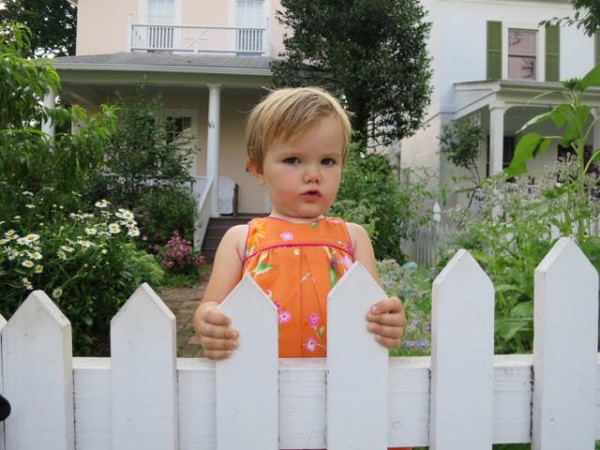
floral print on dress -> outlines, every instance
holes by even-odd
[[[269,297],[277,307],[279,328],[279,357],[326,357],[327,337],[327,295],[331,289],[347,271],[354,262],[350,237],[344,221],[339,219],[324,218],[310,223],[297,223],[278,218],[267,217],[251,220],[249,227],[243,271],[251,276],[264,291],[270,293]]]
[[[293,233],[292,233],[288,231],[286,232],[284,232],[280,235],[283,241],[288,242],[286,241],[290,241],[294,239]]]

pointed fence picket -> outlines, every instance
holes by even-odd
[[[70,323],[43,292],[33,292],[7,323],[0,317],[0,392],[12,401],[12,413],[0,430],[0,450],[63,449],[91,450],[122,449],[281,449],[354,448],[383,449],[387,446],[427,446],[438,450],[491,448],[491,444],[531,442],[535,450],[561,448],[594,449],[594,440],[600,438],[600,386],[598,380],[598,274],[571,239],[560,239],[535,272],[535,338],[533,355],[493,355],[493,288],[489,279],[467,252],[459,251],[434,282],[432,312],[432,357],[389,358],[366,330],[365,315],[368,308],[384,294],[358,264],[338,284],[329,298],[329,359],[277,359],[277,311],[250,279],[244,279],[222,306],[240,332],[240,346],[229,360],[216,363],[200,358],[176,358],[175,317],[147,285],[140,286],[111,323],[111,358],[72,358]]]

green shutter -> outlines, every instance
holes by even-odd
[[[594,36],[595,38],[595,64],[596,66],[600,64],[600,31],[597,31]]]
[[[501,79],[502,75],[502,23],[494,21],[487,21],[487,79],[492,80]]]
[[[554,25],[546,27],[546,33],[545,46],[546,50],[545,59],[545,81],[560,81],[560,28]]]

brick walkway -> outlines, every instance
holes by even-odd
[[[177,329],[177,353],[179,357],[202,357],[202,350],[194,335],[193,325],[192,321],[194,313],[197,308],[204,293],[208,277],[207,276],[198,288],[168,288],[162,289],[159,293],[160,296],[176,317]]]

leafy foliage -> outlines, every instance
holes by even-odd
[[[90,354],[95,336],[108,335],[110,320],[126,300],[142,282],[158,284],[164,275],[155,258],[137,249],[134,240],[139,234],[133,215],[127,210],[109,211],[107,203],[102,203],[91,213],[67,213],[64,207],[56,205],[50,215],[38,214],[38,204],[45,199],[26,191],[13,193],[30,208],[25,216],[5,217],[0,226],[0,275],[0,290],[3,299],[0,310],[5,317],[10,317],[32,289],[40,289],[47,293],[72,323],[74,351],[78,354]]]
[[[194,137],[183,133],[176,134],[171,121],[159,118],[159,112],[162,106],[161,98],[146,99],[142,88],[132,95],[119,95],[116,104],[118,111],[117,129],[111,136],[104,148],[106,157],[103,170],[96,173],[89,180],[90,187],[88,195],[92,202],[104,198],[134,211],[151,248],[156,244],[165,244],[176,228],[183,236],[192,237],[196,210],[196,203],[189,188],[189,182],[193,180],[188,171],[191,161],[192,141]]]
[[[25,123],[33,120],[40,121],[50,114],[43,107],[40,101],[50,89],[58,91],[60,84],[59,78],[47,59],[30,60],[22,57],[23,54],[29,52],[31,48],[31,33],[29,29],[21,24],[6,23],[0,29],[0,48],[1,52],[0,65],[0,103],[4,106],[0,111],[0,129],[7,129],[21,128]]]
[[[433,274],[431,270],[417,266],[413,261],[400,265],[397,261],[390,259],[377,261],[377,269],[384,288],[387,294],[391,296],[396,296],[402,300],[406,313],[408,321],[401,347],[390,351],[391,356],[420,356],[429,354],[431,346],[431,287]]]
[[[134,241],[139,233],[133,217],[125,210],[110,213],[94,211],[83,202],[80,194],[85,188],[89,177],[104,164],[104,147],[115,124],[113,109],[105,108],[98,114],[89,116],[79,108],[67,109],[59,106],[56,111],[47,111],[40,105],[49,88],[58,86],[58,76],[48,64],[40,60],[29,60],[25,56],[29,39],[28,30],[21,25],[6,24],[0,32],[1,76],[0,91],[0,236],[0,313],[9,318],[31,289],[42,289],[53,297],[72,323],[75,351],[82,355],[89,354],[96,333],[107,335],[110,319],[142,281],[158,282],[162,272],[153,257],[137,249]],[[57,123],[70,121],[80,124],[75,134],[58,133],[50,137],[38,129],[39,117],[49,116]]]
[[[319,85],[338,96],[352,113],[353,127],[360,139],[372,138],[386,144],[411,135],[419,126],[429,102],[431,73],[426,48],[430,25],[424,22],[425,12],[417,0],[360,0],[340,1],[320,0],[282,0],[283,11],[278,12],[278,20],[293,32],[284,37],[285,52],[283,58],[272,63],[273,79],[275,86]]]
[[[592,167],[598,170],[600,159],[600,149],[592,149],[590,157],[586,157],[586,145],[589,140],[600,117],[593,117],[591,107],[584,103],[584,93],[587,88],[600,86],[600,65],[593,69],[581,79],[568,80],[562,84],[566,87],[565,102],[556,106],[550,111],[535,117],[525,124],[521,131],[533,125],[551,120],[559,131],[558,135],[552,136],[542,135],[536,132],[530,132],[520,139],[515,150],[515,155],[506,171],[507,176],[519,175],[527,172],[527,162],[547,150],[554,141],[571,150],[574,157],[575,173],[570,173],[565,180],[567,187],[572,187],[580,205],[588,204],[588,198],[590,194],[596,194],[600,186],[600,182],[595,175],[590,175]],[[576,227],[576,236],[579,242],[584,241],[586,231],[589,227],[589,222],[593,217],[590,213],[573,215],[573,212],[565,211],[568,226]]]
[[[591,36],[596,32],[600,31],[600,3],[596,0],[571,0],[571,3],[576,10],[573,17],[566,17],[560,18],[556,17],[542,23],[557,24],[575,25],[578,29],[582,28],[587,35]]]
[[[339,192],[331,213],[362,224],[370,231],[375,253],[378,259],[393,258],[404,262],[404,256],[400,248],[401,239],[407,236],[411,227],[423,220],[421,209],[427,199],[431,198],[431,194],[426,190],[423,182],[414,181],[409,184],[401,181],[396,170],[385,156],[379,154],[362,152],[356,144],[351,152],[345,167]]]
[[[23,56],[46,56],[51,54],[56,56],[71,55],[75,54],[77,15],[76,7],[67,0],[4,0],[4,9],[0,9],[0,21],[5,22],[17,22],[26,25],[32,32],[31,45],[24,49]]]
[[[441,146],[441,153],[451,162],[456,166],[467,170],[475,187],[479,186],[481,182],[477,163],[480,155],[480,140],[482,135],[480,126],[466,121],[459,121],[446,125],[439,139]]]
[[[517,177],[515,183],[508,183],[504,175],[489,180],[482,186],[480,211],[476,214],[463,208],[457,208],[451,216],[463,230],[445,251],[439,269],[460,248],[467,249],[487,273],[495,286],[496,298],[496,353],[530,352],[533,341],[533,274],[535,269],[560,236],[578,235],[577,243],[596,268],[600,270],[600,238],[594,230],[593,222],[599,213],[597,204],[577,195],[576,186],[571,183],[556,183],[557,179],[567,180],[576,170],[577,161],[567,161],[558,163],[537,178],[535,188],[530,185],[527,177]],[[578,218],[585,218],[586,229],[578,230]]]

